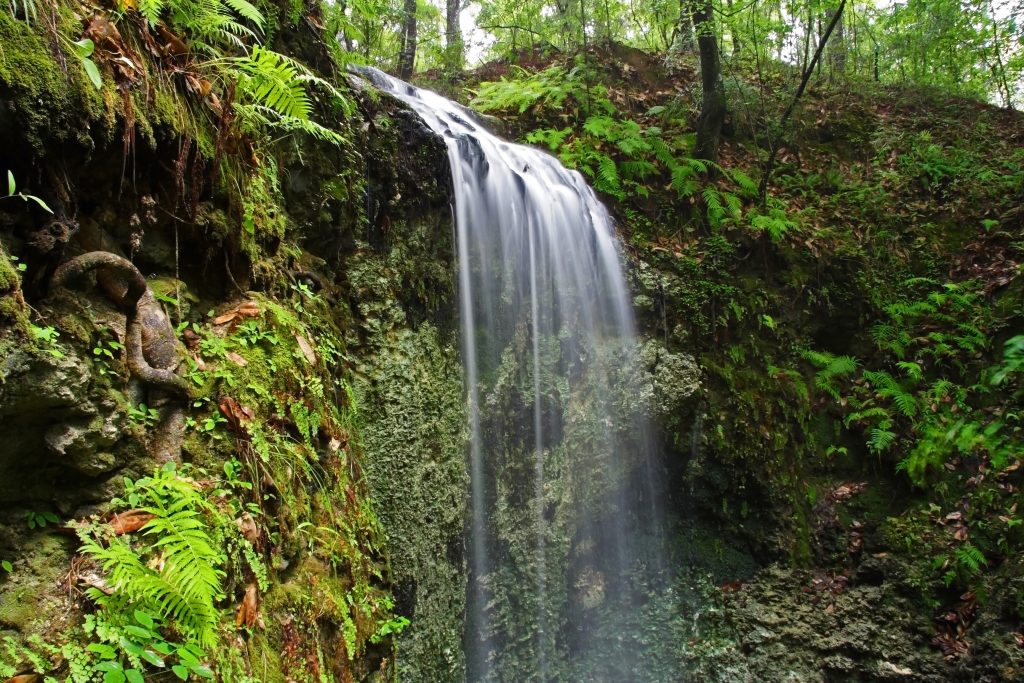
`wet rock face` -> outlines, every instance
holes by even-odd
[[[56,497],[69,506],[104,494],[89,491],[82,480],[93,480],[124,466],[127,456],[128,426],[126,417],[109,391],[97,385],[92,374],[92,363],[67,348],[59,358],[22,347],[14,347],[0,359],[0,440],[4,445],[0,459],[0,496],[9,503],[38,499],[50,501]]]
[[[966,634],[972,645],[969,652],[955,660],[946,660],[931,643],[935,631],[927,614],[897,582],[861,583],[842,574],[791,570],[773,565],[745,584],[727,585],[698,616],[686,654],[693,679],[712,682],[811,683],[841,681],[900,681],[919,683],[954,681],[1016,681],[1022,670],[1005,664],[1014,659],[992,649],[993,634],[981,634],[982,620]],[[1003,628],[1002,639],[1011,647]]]

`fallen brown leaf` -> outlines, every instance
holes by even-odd
[[[258,317],[261,313],[261,309],[256,301],[249,300],[238,304],[231,309],[213,319],[212,325],[222,325],[233,321],[240,318],[251,317]]]
[[[19,674],[7,679],[4,683],[39,683],[42,679],[40,675],[35,673],[29,673],[25,674]]]
[[[124,534],[131,533],[140,529],[151,520],[155,518],[155,515],[142,510],[134,509],[122,513],[118,513],[113,516],[109,523],[114,534],[119,536]]]
[[[236,627],[244,626],[251,628],[257,623],[258,609],[258,586],[254,583],[250,583],[246,588],[245,595],[236,613]]]
[[[248,365],[248,361],[243,357],[235,352],[231,351],[226,352],[226,357],[233,362],[241,367],[244,367]]]
[[[310,364],[316,365],[316,354],[309,341],[304,338],[303,336],[296,333],[294,337],[304,356]]]
[[[254,413],[252,409],[242,405],[235,399],[229,396],[221,396],[218,400],[218,407],[221,413],[228,421],[230,430],[237,432],[244,432],[243,424],[253,419]]]

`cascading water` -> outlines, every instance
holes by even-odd
[[[462,346],[470,427],[471,518],[468,522],[470,571],[465,641],[468,681],[674,681],[652,643],[649,612],[668,608],[655,589],[662,571],[658,481],[654,443],[643,415],[634,320],[610,217],[580,174],[567,169],[545,152],[500,140],[475,122],[470,112],[435,93],[418,89],[373,69],[362,72],[378,86],[407,103],[447,144],[454,186]]]

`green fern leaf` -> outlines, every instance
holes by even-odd
[[[150,25],[156,25],[160,18],[166,6],[165,0],[139,0],[138,5],[138,11],[147,21]]]
[[[738,185],[741,190],[749,196],[753,196],[757,194],[758,190],[757,184],[747,174],[740,170],[734,168],[730,174],[734,182]]]
[[[284,116],[308,121],[312,107],[302,82],[298,78],[299,72],[295,65],[281,55],[270,50],[255,46],[249,56],[234,61],[244,76],[238,83],[243,96]]]
[[[896,433],[880,427],[876,427],[869,430],[869,438],[867,444],[870,450],[876,453],[882,452],[890,447],[896,441]]]
[[[599,154],[598,159],[597,180],[602,189],[611,193],[617,193],[621,191],[621,185],[618,170],[615,161],[607,155]]]
[[[223,0],[224,4],[226,5],[239,16],[255,25],[261,32],[265,30],[265,18],[261,11],[247,0]]]

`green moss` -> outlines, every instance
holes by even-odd
[[[41,155],[45,153],[45,140],[77,140],[88,148],[93,145],[89,137],[89,121],[101,119],[105,110],[109,110],[102,97],[89,82],[76,57],[58,36],[48,36],[41,20],[32,26],[15,18],[8,12],[2,12],[0,18],[0,93],[11,101],[13,113],[27,141]],[[80,25],[69,9],[57,6],[57,34],[77,37]],[[68,67],[66,73],[54,56],[54,50],[60,51]]]
[[[3,244],[0,242],[0,324],[27,336],[29,331],[29,312],[21,293],[21,275],[11,262],[10,257]]]
[[[380,253],[365,247],[347,270],[353,291],[359,293],[357,316],[363,327],[361,338],[352,334],[352,346],[359,345],[359,361],[355,369],[355,387],[360,407],[359,421],[375,505],[388,536],[394,574],[396,611],[412,620],[398,640],[400,678],[411,681],[460,681],[464,676],[462,641],[467,573],[463,537],[468,481],[462,375],[454,330],[415,320],[437,316],[437,309],[449,310],[453,294],[451,231],[440,211],[393,223],[393,243]]]

